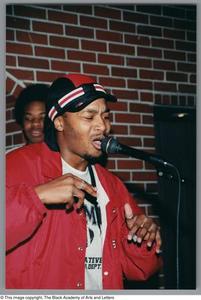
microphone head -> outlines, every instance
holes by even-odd
[[[114,154],[118,153],[118,141],[110,137],[107,137],[101,141],[101,148],[102,152],[104,152],[108,154]]]

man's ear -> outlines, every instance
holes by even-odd
[[[54,125],[56,130],[61,132],[62,130],[63,132],[63,120],[61,116],[59,116],[55,118],[54,121]]]

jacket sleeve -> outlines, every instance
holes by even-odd
[[[155,242],[152,247],[151,250],[147,248],[147,242],[142,242],[141,246],[139,246],[133,242],[128,242],[127,237],[129,231],[127,227],[125,222],[124,205],[120,208],[119,225],[120,251],[120,257],[122,269],[124,274],[128,280],[135,280],[137,281],[146,280],[152,275],[158,271],[163,265],[161,257],[156,254],[155,249]],[[131,205],[134,215],[142,214],[142,210],[138,206],[135,200],[130,194],[123,183],[117,179],[118,182],[117,187],[118,192],[121,196],[124,203],[128,203]]]
[[[146,280],[152,275],[158,271],[163,265],[161,257],[156,254],[155,249],[155,242],[152,247],[151,250],[147,248],[147,242],[142,242],[141,246],[139,246],[133,242],[128,242],[127,237],[129,231],[126,225],[124,215],[124,208],[122,208],[121,216],[122,220],[122,227],[120,232],[121,254],[120,253],[121,259],[121,263],[123,271],[125,275],[128,280],[138,280],[136,281]],[[125,203],[129,203],[131,205],[134,214],[140,214],[142,213],[136,202],[134,198],[132,198],[130,194],[126,188],[123,184],[118,184],[118,188],[120,188],[122,197],[124,197]]]
[[[15,165],[19,165],[18,166],[17,170],[14,166],[14,162],[12,158],[13,154],[7,159],[6,166],[6,232],[6,251],[10,250],[20,244],[24,242],[33,235],[36,230],[40,225],[42,221],[47,210],[38,197],[33,187],[36,183],[31,184],[26,182],[26,178],[30,177],[30,170],[24,160],[21,164],[17,162]],[[17,158],[20,162],[20,155],[17,155]],[[16,156],[14,156],[15,160],[16,163]]]
[[[10,187],[7,186],[6,191],[6,251],[11,249],[27,239],[32,235],[39,226],[43,219],[45,214],[46,210],[45,206],[41,203],[32,187],[28,187],[25,183],[21,183],[21,184]]]
[[[161,257],[156,254],[155,249],[155,243],[151,249],[151,250],[147,249],[147,245],[146,242],[141,242],[143,243],[139,246],[136,244],[127,241],[127,235],[128,231],[127,228],[122,229],[124,233],[121,242],[122,245],[121,260],[123,272],[128,280],[134,280],[139,281],[146,280],[152,275],[158,271],[162,266],[163,265]]]

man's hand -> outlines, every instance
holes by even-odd
[[[41,185],[35,186],[35,190],[38,196],[43,204],[57,204],[66,203],[66,209],[70,209],[74,204],[76,199],[78,200],[76,203],[78,210],[83,204],[85,196],[85,192],[86,192],[94,197],[97,197],[97,189],[90,184],[75,176],[71,174],[66,174],[59,177],[49,182]]]
[[[124,207],[125,211],[125,217],[127,226],[130,231],[129,232],[128,236],[128,240],[133,240],[139,244],[143,243],[141,242],[143,241],[147,241],[147,246],[151,248],[155,240],[156,244],[156,253],[160,253],[160,249],[162,241],[161,242],[160,229],[153,221],[153,220],[145,215],[138,215],[134,216],[133,213],[131,206],[127,202]]]

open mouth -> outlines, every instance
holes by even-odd
[[[104,138],[105,137],[97,137],[99,138],[95,138],[92,142],[93,146],[98,150],[101,150],[101,143]]]
[[[39,137],[43,135],[43,132],[37,131],[32,131],[31,134],[33,137]]]

